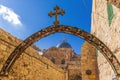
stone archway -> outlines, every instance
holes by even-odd
[[[3,66],[0,73],[4,75],[5,74],[8,72],[9,72],[9,71],[14,64],[17,59],[18,58],[19,58],[21,54],[22,54],[25,49],[26,49],[31,45],[38,40],[51,34],[53,34],[57,32],[61,32],[65,33],[72,34],[81,38],[85,40],[97,48],[103,55],[107,60],[111,66],[114,71],[116,75],[120,75],[120,64],[116,57],[115,56],[105,44],[97,38],[91,34],[86,32],[87,31],[82,30],[78,28],[64,25],[58,25],[54,26],[50,26],[35,33],[29,37],[16,47],[15,49],[10,55]]]

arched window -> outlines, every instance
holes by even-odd
[[[82,80],[82,77],[80,75],[76,75],[75,78],[75,80]]]
[[[51,60],[54,64],[55,62],[55,58],[52,58]]]
[[[61,64],[65,64],[65,59],[62,59]]]

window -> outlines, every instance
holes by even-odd
[[[53,58],[50,60],[54,63],[55,63],[55,59]]]
[[[65,64],[65,59],[62,59],[61,64]]]

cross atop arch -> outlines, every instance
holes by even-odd
[[[62,9],[60,12],[59,8],[60,10],[59,6],[57,6],[54,8],[55,12],[52,12],[52,11],[48,14],[50,17],[55,16],[54,26],[55,24],[55,26],[59,24],[58,16],[59,14],[64,15],[65,14],[65,10]]]

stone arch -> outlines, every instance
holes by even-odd
[[[9,73],[9,71],[14,64],[17,59],[18,58],[19,58],[23,51],[31,45],[38,40],[51,34],[53,34],[57,32],[61,32],[65,33],[72,34],[81,38],[85,40],[97,48],[103,55],[107,60],[111,66],[116,75],[120,75],[120,64],[116,57],[104,43],[94,36],[92,34],[88,33],[85,31],[75,27],[63,25],[58,25],[56,26],[50,26],[35,33],[26,39],[20,44],[15,48],[15,49],[10,55],[3,66],[0,73],[2,74],[6,74],[8,71]]]

